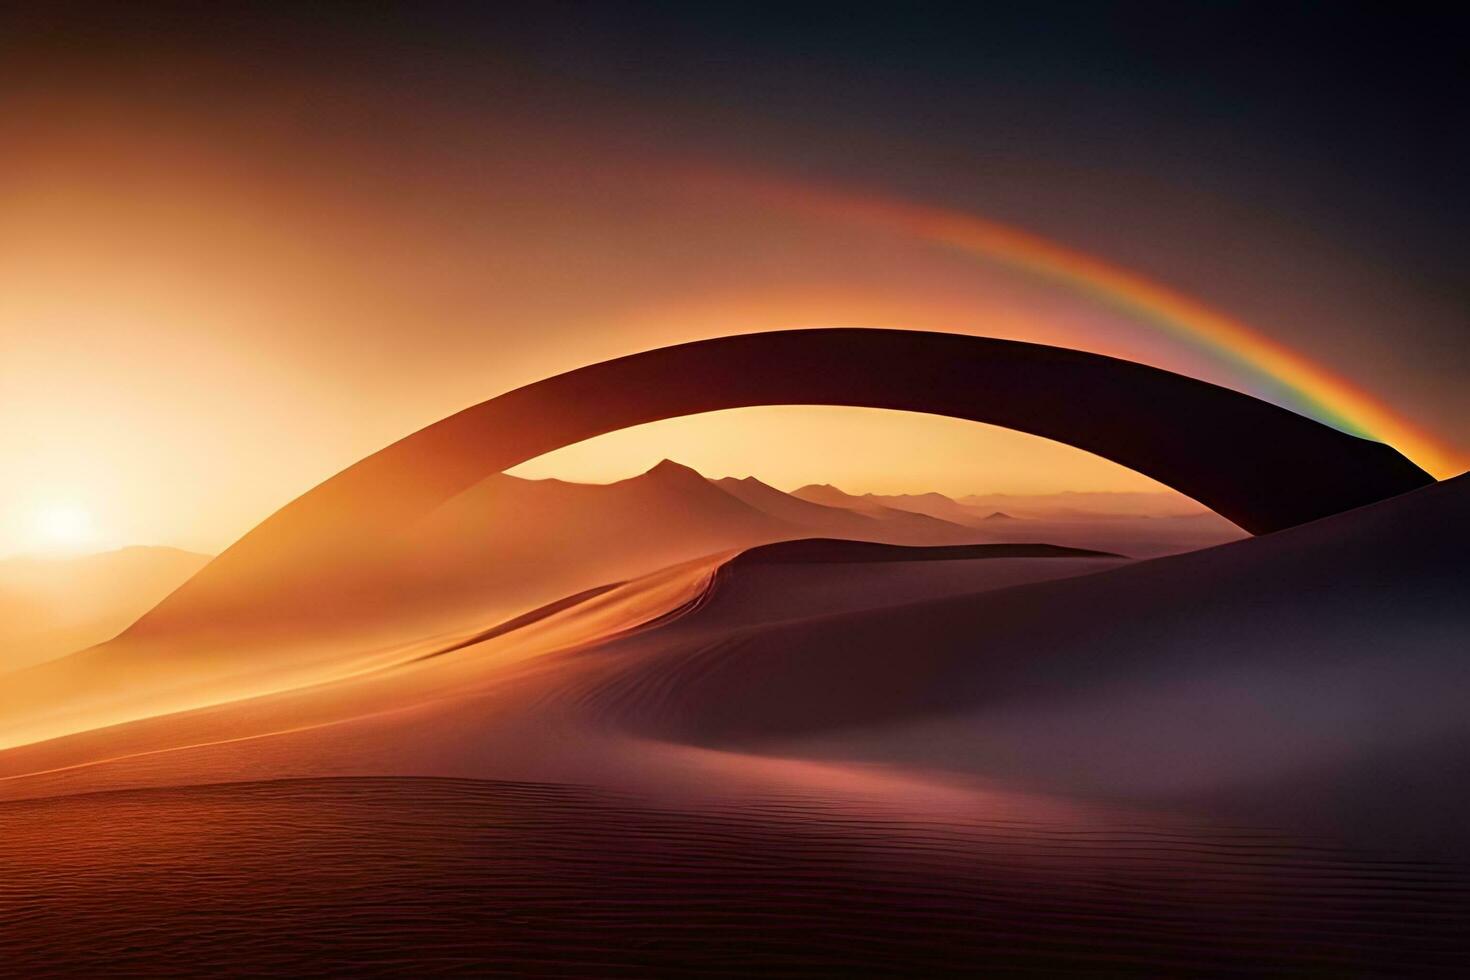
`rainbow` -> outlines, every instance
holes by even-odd
[[[785,206],[928,241],[1061,285],[1201,351],[1245,378],[1253,392],[1350,433],[1390,444],[1439,478],[1463,471],[1465,458],[1455,449],[1403,417],[1380,399],[1254,329],[1191,298],[1133,272],[1026,231],[969,214],[876,197],[787,182],[743,179],[734,182],[739,189]]]

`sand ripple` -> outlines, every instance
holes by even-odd
[[[1378,860],[1248,830],[1195,831],[1101,821],[1055,824],[1003,814],[916,823],[850,804],[764,797],[721,809],[679,809],[568,786],[421,778],[298,780],[105,793],[0,804],[0,920],[7,975],[422,975],[508,972],[565,975],[734,974],[807,975],[1080,972],[1122,975],[1293,974],[1459,974],[1470,970],[1470,875],[1442,864]]]

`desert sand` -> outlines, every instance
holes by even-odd
[[[1287,531],[1146,562],[1044,543],[897,544],[818,539],[751,503],[761,488],[707,498],[708,480],[664,466],[624,488],[633,514],[659,490],[671,541],[697,525],[752,538],[622,579],[559,582],[561,595],[477,620],[472,596],[445,591],[442,620],[427,615],[435,589],[408,593],[403,608],[363,607],[355,631],[324,617],[320,632],[284,642],[269,628],[203,644],[187,615],[6,677],[0,804],[11,961],[23,973],[125,966],[155,975],[193,970],[626,974],[657,972],[962,972],[974,970],[1196,975],[1220,971],[1448,973],[1468,967],[1465,772],[1470,726],[1459,702],[1465,685],[1464,477]],[[467,563],[465,497],[413,529],[440,570]],[[515,509],[528,548],[537,522],[566,519],[579,506],[543,502],[590,492],[564,485],[546,488],[541,511]],[[543,559],[588,538],[628,543],[605,513],[565,531]],[[518,487],[497,480],[475,489],[503,510]],[[643,532],[650,563],[674,554]]]
[[[112,639],[195,573],[210,559],[207,555],[166,547],[131,547],[113,551],[75,556],[19,556],[0,560],[0,672],[23,668]]]

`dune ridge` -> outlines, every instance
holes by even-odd
[[[1470,541],[1460,521],[1470,483],[1462,477],[1386,502],[1270,536],[1055,582],[761,623],[762,593],[746,599],[745,625],[702,632],[696,615],[645,643],[661,645],[589,697],[602,710],[655,737],[761,751],[959,770],[1044,790],[1221,807],[1232,813],[1439,850],[1462,850],[1470,802],[1459,783],[1432,775],[1458,766],[1470,737],[1459,694],[1470,675],[1464,649],[1466,593],[1456,569]]]
[[[1464,542],[1441,528],[1467,491],[1463,478],[1289,532],[1139,564],[1043,546],[1021,558],[1011,546],[904,550],[853,542],[795,542],[724,553],[562,600],[526,617],[429,638],[283,688],[211,701],[143,704],[118,719],[142,747],[184,710],[205,728],[223,723],[238,699],[260,718],[315,717],[349,724],[378,710],[410,711],[415,698],[431,698],[450,714],[491,688],[506,720],[547,710],[571,724],[707,748],[900,764],[1010,780],[1042,791],[1114,794],[1146,801],[1206,800],[1214,794],[1243,805],[1251,790],[1303,771],[1331,770],[1334,760],[1368,740],[1404,749],[1461,731],[1447,681],[1468,668],[1453,654],[1462,592],[1451,573]],[[28,758],[84,759],[91,743],[116,742],[120,731],[97,726],[0,754],[4,774],[23,781]],[[1271,719],[1250,706],[1252,696],[1296,699],[1302,718]],[[1260,726],[1296,745],[1296,755],[1242,736],[1241,725]],[[1456,800],[1437,800],[1427,786],[1405,786],[1404,793],[1428,793],[1418,816],[1456,812]],[[1107,704],[1130,704],[1131,724],[1102,724],[1093,715]],[[1363,702],[1352,686],[1375,670],[1374,701]],[[1178,759],[1211,758],[1214,765],[1182,773]],[[1123,766],[1097,765],[1110,739]],[[1317,684],[1334,670],[1348,687]]]
[[[990,542],[996,535],[897,509],[875,518],[806,501],[752,480],[710,480],[667,459],[643,475],[604,486],[498,476],[487,478],[405,527],[382,529],[398,543],[399,559],[369,584],[337,590],[324,581],[312,619],[284,621],[242,609],[237,616],[213,619],[209,603],[197,610],[181,598],[105,644],[30,670],[0,692],[0,744],[14,743],[17,731],[43,726],[54,735],[88,723],[91,717],[121,721],[152,711],[175,710],[327,682],[337,676],[421,655],[428,637],[468,636],[610,582],[630,581],[685,561],[784,540],[830,536],[905,546]]]
[[[14,741],[10,731],[47,722],[57,734],[93,715],[119,722],[136,716],[127,703],[152,698],[148,710],[175,710],[328,681],[338,675],[417,655],[428,637],[469,635],[610,582],[629,581],[690,560],[765,543],[831,532],[898,544],[971,541],[979,536],[971,529],[929,520],[916,529],[906,514],[893,521],[856,521],[848,512],[808,504],[771,489],[757,507],[688,468],[666,460],[640,476],[608,485],[524,480],[499,474],[482,481],[404,527],[378,529],[382,537],[394,540],[398,558],[389,566],[371,565],[375,577],[346,584],[323,581],[310,618],[284,621],[246,606],[219,618],[211,601],[197,607],[183,597],[125,629],[140,609],[115,624],[116,639],[41,664],[17,663],[30,669],[0,691],[0,744]],[[228,590],[229,582],[215,573],[208,588]],[[53,709],[69,699],[72,708]]]
[[[962,972],[975,968],[1191,976],[1216,971],[1442,974],[1470,969],[1467,795],[1455,779],[1470,751],[1460,694],[1466,680],[1462,514],[1470,484],[1463,478],[1288,531],[1147,562],[1043,544],[906,545],[801,539],[733,548],[558,597],[536,608],[366,649],[326,648],[315,662],[261,643],[213,651],[130,638],[12,676],[9,747],[0,751],[1,919],[48,923],[16,934],[13,963],[83,972],[107,962],[161,974],[182,950],[195,963],[263,972],[314,963],[356,973],[393,972],[392,948],[456,973],[492,969],[645,974],[725,965],[735,971]],[[116,686],[81,704],[65,673],[102,667]]]
[[[49,758],[59,755],[72,766],[103,746],[137,743],[128,754],[145,754],[152,739],[161,737],[171,750],[187,746],[192,732],[238,723],[231,714],[252,715],[259,735],[290,729],[319,717],[341,721],[380,711],[411,711],[416,699],[483,685],[519,663],[548,664],[551,671],[568,669],[556,656],[567,651],[602,648],[619,637],[664,626],[702,608],[740,583],[715,588],[742,552],[730,551],[673,566],[623,584],[597,587],[491,626],[425,637],[413,643],[373,650],[295,674],[275,670],[275,688],[256,689],[228,670],[206,679],[203,687],[154,691],[136,680],[118,702],[77,706],[69,676],[57,667],[18,677],[41,682],[8,693],[25,697],[34,721],[29,735],[8,733],[17,746],[0,754],[0,776],[18,777],[10,768],[28,757]],[[1025,551],[1042,557],[1021,558],[1014,547],[901,548],[879,545],[879,553],[865,548],[840,565],[858,576],[820,585],[825,599],[792,583],[784,591],[786,603],[801,611],[830,600],[871,606],[877,589],[889,604],[928,595],[966,592],[1040,578],[1084,573],[1117,561],[1093,556],[1073,557],[1067,550],[1038,546]],[[105,651],[121,671],[140,667],[126,645]],[[63,664],[78,673],[95,674],[98,665],[81,655]],[[404,677],[426,661],[442,661],[449,670]],[[59,720],[38,710],[48,705],[71,709]],[[765,610],[775,616],[784,606],[772,602]],[[515,714],[528,714],[527,705],[515,704]],[[539,704],[555,701],[554,689]],[[51,723],[62,727],[49,735]]]

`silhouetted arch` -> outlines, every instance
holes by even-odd
[[[374,547],[404,524],[485,477],[550,451],[606,432],[677,416],[750,406],[814,404],[892,409],[977,420],[1048,438],[1106,457],[1186,494],[1255,534],[1278,530],[1406,492],[1434,479],[1387,445],[1361,439],[1245,394],[1144,365],[1076,350],[964,335],[877,329],[817,329],[732,336],[652,350],[576,369],[497,396],[422,429],[353,465],[283,508],[239,541],[173,598],[206,591],[210,578],[231,578],[234,592],[252,578],[260,590],[290,591],[295,575],[318,574],[329,552],[339,563]]]

